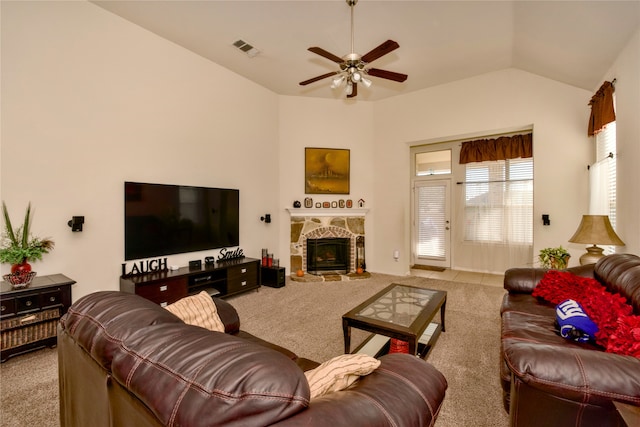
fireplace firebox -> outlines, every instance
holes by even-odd
[[[311,274],[320,275],[327,272],[332,272],[349,274],[350,262],[350,238],[320,238],[318,239],[307,239],[307,272]]]

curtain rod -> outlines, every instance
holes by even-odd
[[[591,166],[593,166],[602,162],[610,158],[614,158],[614,154],[612,152],[608,152],[610,153],[604,158],[598,161],[597,161],[591,165],[587,165],[587,169],[590,170]]]
[[[534,181],[531,179],[514,179],[512,180],[502,180],[482,181],[469,181],[471,182],[462,181],[456,182],[457,185],[476,184],[497,183],[513,182]]]

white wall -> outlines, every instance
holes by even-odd
[[[627,245],[623,247],[617,248],[617,252],[640,254],[640,192],[638,185],[640,178],[640,117],[640,28],[624,48],[609,71],[603,79],[610,81],[616,77],[616,139],[617,149],[616,157],[617,165],[617,217],[616,232]]]
[[[374,233],[376,242],[385,242],[374,247],[374,264],[378,270],[395,274],[404,274],[410,266],[410,163],[409,146],[432,141],[454,140],[463,135],[479,135],[499,130],[518,128],[534,125],[534,259],[540,248],[561,245],[569,248],[577,255],[582,249],[567,243],[588,206],[587,166],[591,161],[591,151],[586,131],[589,112],[587,104],[591,96],[589,92],[515,69],[507,69],[377,102],[374,111],[375,164],[377,172],[374,188],[376,201],[385,200],[376,204],[376,220]],[[401,262],[394,262],[391,255],[393,248],[401,248]],[[542,226],[541,216],[544,212],[550,215],[551,226]],[[578,263],[576,255],[572,260],[572,264]]]
[[[34,205],[33,235],[53,237],[57,247],[33,266],[39,275],[62,273],[78,281],[73,290],[74,299],[97,290],[118,289],[123,254],[123,184],[124,180],[233,188],[240,188],[241,218],[240,245],[248,256],[260,257],[260,248],[277,244],[278,222],[267,227],[258,217],[281,208],[278,186],[278,97],[270,91],[86,2],[2,2],[2,112],[0,197],[6,201],[14,222],[21,222],[28,201]],[[72,233],[66,223],[74,215],[85,215],[84,232]],[[169,264],[185,265],[189,259],[204,259],[205,253],[169,256]]]

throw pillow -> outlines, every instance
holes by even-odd
[[[595,341],[595,335],[598,330],[597,325],[589,318],[580,304],[574,300],[569,299],[556,306],[556,320],[561,336],[565,338],[579,342],[584,342]]]
[[[184,322],[188,324],[198,326],[212,331],[225,332],[225,327],[217,312],[217,308],[210,295],[207,292],[203,291],[198,294],[183,298],[165,307],[169,311],[178,317]]]
[[[323,363],[315,369],[304,372],[309,384],[312,399],[326,394],[335,391],[343,390],[351,385],[362,376],[370,374],[380,365],[380,361],[367,355],[355,354],[348,354],[335,357]]]

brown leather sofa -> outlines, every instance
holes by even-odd
[[[570,426],[595,427],[624,426],[613,404],[614,400],[640,407],[640,359],[630,356],[607,353],[595,345],[573,342],[557,335],[554,325],[555,317],[555,306],[532,296],[532,292],[547,270],[539,268],[514,268],[505,272],[504,286],[507,291],[501,309],[502,322],[501,355],[502,359],[500,371],[505,407],[509,412],[510,427],[560,427]],[[611,292],[623,295],[633,307],[634,314],[640,314],[640,257],[628,254],[615,254],[604,257],[595,264],[567,269],[580,276],[595,278]]]
[[[440,409],[447,385],[443,375],[425,361],[406,354],[393,354],[380,357],[381,365],[372,373],[360,379],[350,388],[310,400],[309,386],[303,371],[318,366],[316,362],[297,357],[294,353],[241,330],[237,312],[228,302],[214,298],[226,333],[213,332],[186,324],[165,309],[139,296],[118,292],[98,292],[79,299],[61,319],[58,330],[60,417],[62,427],[151,426],[308,426],[433,426]]]

